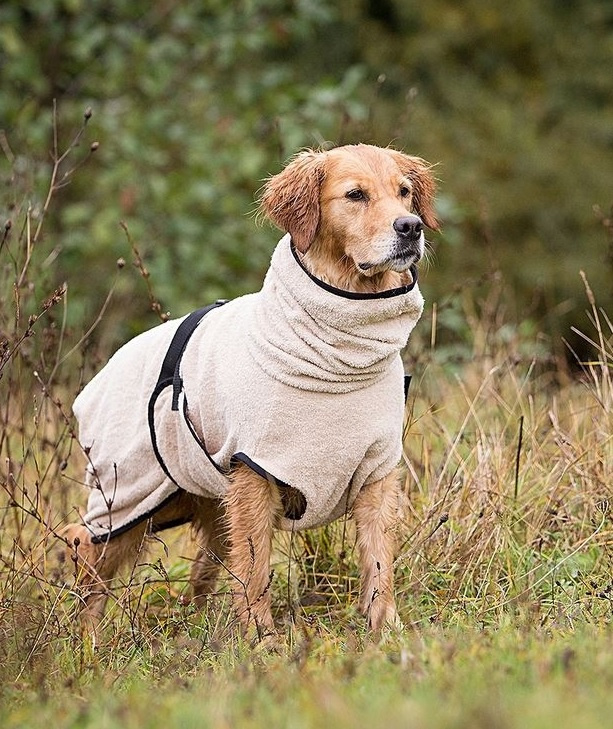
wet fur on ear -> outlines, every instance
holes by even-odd
[[[270,178],[264,185],[260,199],[260,207],[263,212],[275,225],[289,233],[296,248],[303,253],[307,251],[315,237],[320,218],[320,188],[325,176],[325,153],[309,150],[298,153],[280,173]]]
[[[436,184],[433,176],[430,171],[432,167],[421,158],[410,156],[396,150],[388,149],[388,153],[392,155],[404,175],[410,179],[413,185],[413,196],[415,212],[420,216],[425,225],[434,231],[438,231],[440,227],[434,212],[434,198],[436,190]]]

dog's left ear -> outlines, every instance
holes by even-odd
[[[308,150],[297,154],[280,173],[272,177],[265,183],[260,199],[260,207],[273,223],[290,234],[294,244],[300,252],[305,253],[313,242],[320,220],[320,190],[325,174],[325,153]]]
[[[415,211],[421,218],[425,225],[437,232],[440,227],[434,211],[434,198],[436,190],[436,184],[431,171],[431,166],[424,160],[418,157],[410,156],[396,150],[388,149],[388,153],[392,155],[404,175],[410,179],[413,185],[413,198]]]

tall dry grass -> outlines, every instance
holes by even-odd
[[[598,309],[586,281],[586,297],[590,304],[594,331],[585,335],[592,344],[593,358],[580,364],[580,373],[570,376],[565,366],[552,370],[551,363],[517,355],[523,344],[515,339],[493,349],[488,338],[475,337],[474,357],[452,379],[435,363],[425,371],[415,402],[407,445],[408,464],[407,493],[413,529],[400,558],[401,570],[409,579],[410,591],[429,605],[430,620],[453,620],[459,612],[484,622],[497,621],[502,615],[526,607],[531,619],[540,622],[582,619],[597,621],[610,615],[612,538],[610,500],[613,477],[613,392],[611,386],[613,367],[613,329],[607,315]]]

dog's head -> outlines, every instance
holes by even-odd
[[[270,178],[264,186],[261,202],[262,210],[279,227],[290,233],[293,243],[312,272],[336,284],[361,290],[365,281],[377,282],[376,288],[393,285],[397,280],[387,274],[403,274],[423,256],[425,242],[423,226],[438,230],[438,224],[433,210],[435,183],[428,164],[421,159],[395,150],[360,144],[340,147],[325,152],[305,151],[298,154],[282,172]]]

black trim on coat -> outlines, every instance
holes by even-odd
[[[178,486],[177,489],[146,513],[139,516],[116,529],[112,529],[104,534],[98,535],[92,534],[91,538],[92,544],[101,544],[106,542],[127,532],[139,524],[149,519],[156,513],[173,501],[179,494],[181,489]],[[187,521],[178,519],[163,525],[156,525],[153,531],[157,532],[172,526],[177,526]]]

